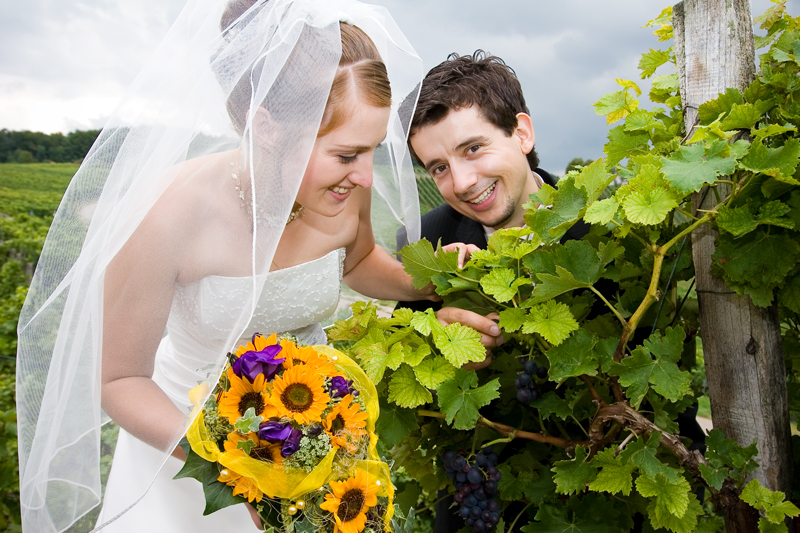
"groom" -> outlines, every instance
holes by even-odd
[[[446,61],[430,70],[423,82],[410,130],[409,145],[419,163],[429,172],[447,203],[422,216],[421,236],[435,244],[441,239],[442,246],[459,241],[486,249],[488,236],[497,229],[524,226],[524,206],[544,182],[554,187],[557,181],[547,172],[538,168],[539,160],[534,148],[535,134],[520,84],[512,69],[500,59],[478,50],[471,56],[450,55]],[[498,325],[490,318],[456,308],[441,308],[436,315],[442,323],[458,322],[480,331],[483,343],[488,349],[503,342]],[[589,228],[580,222],[567,232],[565,239],[580,239]],[[431,302],[401,302],[399,306],[422,310],[432,306]],[[402,229],[398,234],[398,249],[407,243]]]

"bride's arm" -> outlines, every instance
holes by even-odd
[[[420,290],[414,289],[410,276],[405,272],[401,263],[375,243],[370,217],[370,190],[359,189],[360,196],[358,229],[355,241],[348,246],[345,260],[343,281],[352,289],[371,298],[391,300],[410,301],[425,299],[438,300],[438,296],[434,293],[432,285]]]
[[[182,248],[176,246],[174,232],[165,221],[148,215],[106,269],[104,284],[103,343],[102,358],[102,405],[107,414],[121,426],[138,438],[157,448],[166,451],[181,435],[184,416],[161,389],[152,379],[156,351],[164,332],[171,305],[177,273],[178,260],[174,252]]]

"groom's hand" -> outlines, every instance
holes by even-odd
[[[467,370],[476,370],[488,366],[492,361],[492,357],[491,352],[494,347],[502,345],[505,341],[500,329],[496,321],[500,319],[498,313],[491,313],[485,316],[480,315],[471,311],[452,307],[444,307],[437,312],[437,318],[442,325],[446,326],[451,323],[458,323],[473,328],[481,334],[481,342],[486,349],[486,356],[484,361],[475,363],[467,363],[461,367]]]

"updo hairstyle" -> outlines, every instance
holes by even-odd
[[[377,107],[391,107],[391,88],[386,68],[375,44],[366,33],[359,28],[346,22],[340,22],[341,52],[338,68],[333,81],[317,137],[324,136],[343,124],[352,116],[353,103],[357,101]],[[239,134],[243,133],[252,95],[251,88],[251,78],[259,76],[262,65],[256,62],[243,74],[231,91],[226,104],[227,110],[234,127]],[[224,35],[249,8],[253,6],[257,0],[230,0],[220,20],[220,28]],[[280,82],[279,75],[275,82],[276,87]]]

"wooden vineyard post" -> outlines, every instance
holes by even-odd
[[[714,426],[745,447],[757,439],[759,468],[753,473],[765,487],[789,493],[792,477],[791,449],[786,381],[777,310],[775,306],[766,309],[755,306],[747,296],[739,297],[723,281],[711,275],[711,256],[715,250],[716,228],[705,225],[692,234],[696,286],[701,315],[700,319],[707,378]],[[680,87],[687,133],[693,129],[697,119],[699,106],[729,88],[744,90],[755,77],[755,55],[749,2],[745,0],[686,0],[674,6],[673,20],[676,58],[679,71]],[[729,533],[757,531],[757,512],[741,501],[738,506],[726,507],[726,529]],[[703,190],[693,196],[693,210],[713,208],[717,200],[712,190],[705,196]],[[730,192],[729,186],[721,185],[718,196],[722,198]]]

